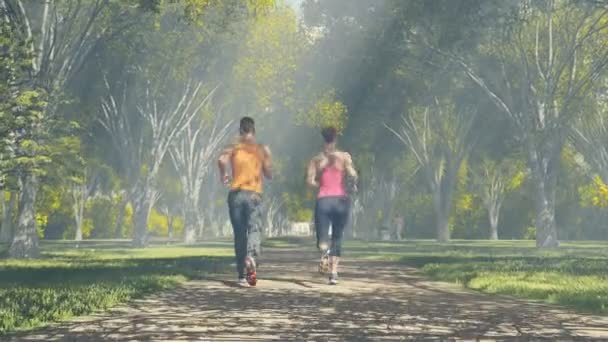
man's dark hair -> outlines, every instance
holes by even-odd
[[[255,132],[255,123],[252,117],[243,117],[240,121],[240,126],[239,130],[241,134],[250,134],[248,133],[254,134]]]
[[[334,127],[330,126],[328,127],[324,127],[321,131],[321,133],[326,143],[331,143],[335,142],[337,136],[338,130]]]

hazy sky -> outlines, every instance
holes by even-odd
[[[288,4],[292,5],[295,8],[299,11],[301,3],[305,0],[286,0]]]

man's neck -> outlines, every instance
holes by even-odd
[[[255,143],[255,137],[253,134],[249,133],[246,134],[242,135],[241,135],[240,139],[242,142],[249,143]]]

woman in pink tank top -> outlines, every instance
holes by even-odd
[[[350,211],[350,200],[345,187],[345,179],[347,175],[356,180],[357,174],[354,168],[350,154],[337,150],[336,145],[337,130],[333,127],[328,127],[321,130],[325,143],[324,150],[310,161],[308,168],[307,182],[310,186],[319,188],[317,198],[315,212],[315,227],[318,247],[322,253],[319,271],[325,274],[331,267],[331,272],[328,283],[336,286],[338,277],[337,273],[344,229],[348,222]],[[331,242],[329,236],[329,231],[330,225],[332,230]]]

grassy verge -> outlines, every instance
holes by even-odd
[[[501,241],[497,242],[479,241],[455,241],[449,244],[440,244],[429,241],[393,243],[386,242],[374,243],[349,242],[344,250],[362,259],[375,260],[396,261],[408,266],[419,268],[424,274],[435,280],[457,283],[465,287],[487,293],[509,295],[562,305],[583,311],[608,314],[608,244],[589,242],[565,243],[557,250],[539,250],[534,247],[533,242],[523,241]]]
[[[84,244],[77,249],[68,243],[47,243],[43,245],[43,258],[36,260],[0,260],[0,335],[8,332],[29,329],[51,322],[63,320],[74,316],[85,315],[152,292],[173,287],[187,280],[201,277],[207,274],[224,272],[232,261],[230,244],[223,243],[207,244],[196,246],[154,246],[144,249],[129,249],[125,244],[97,242]]]

